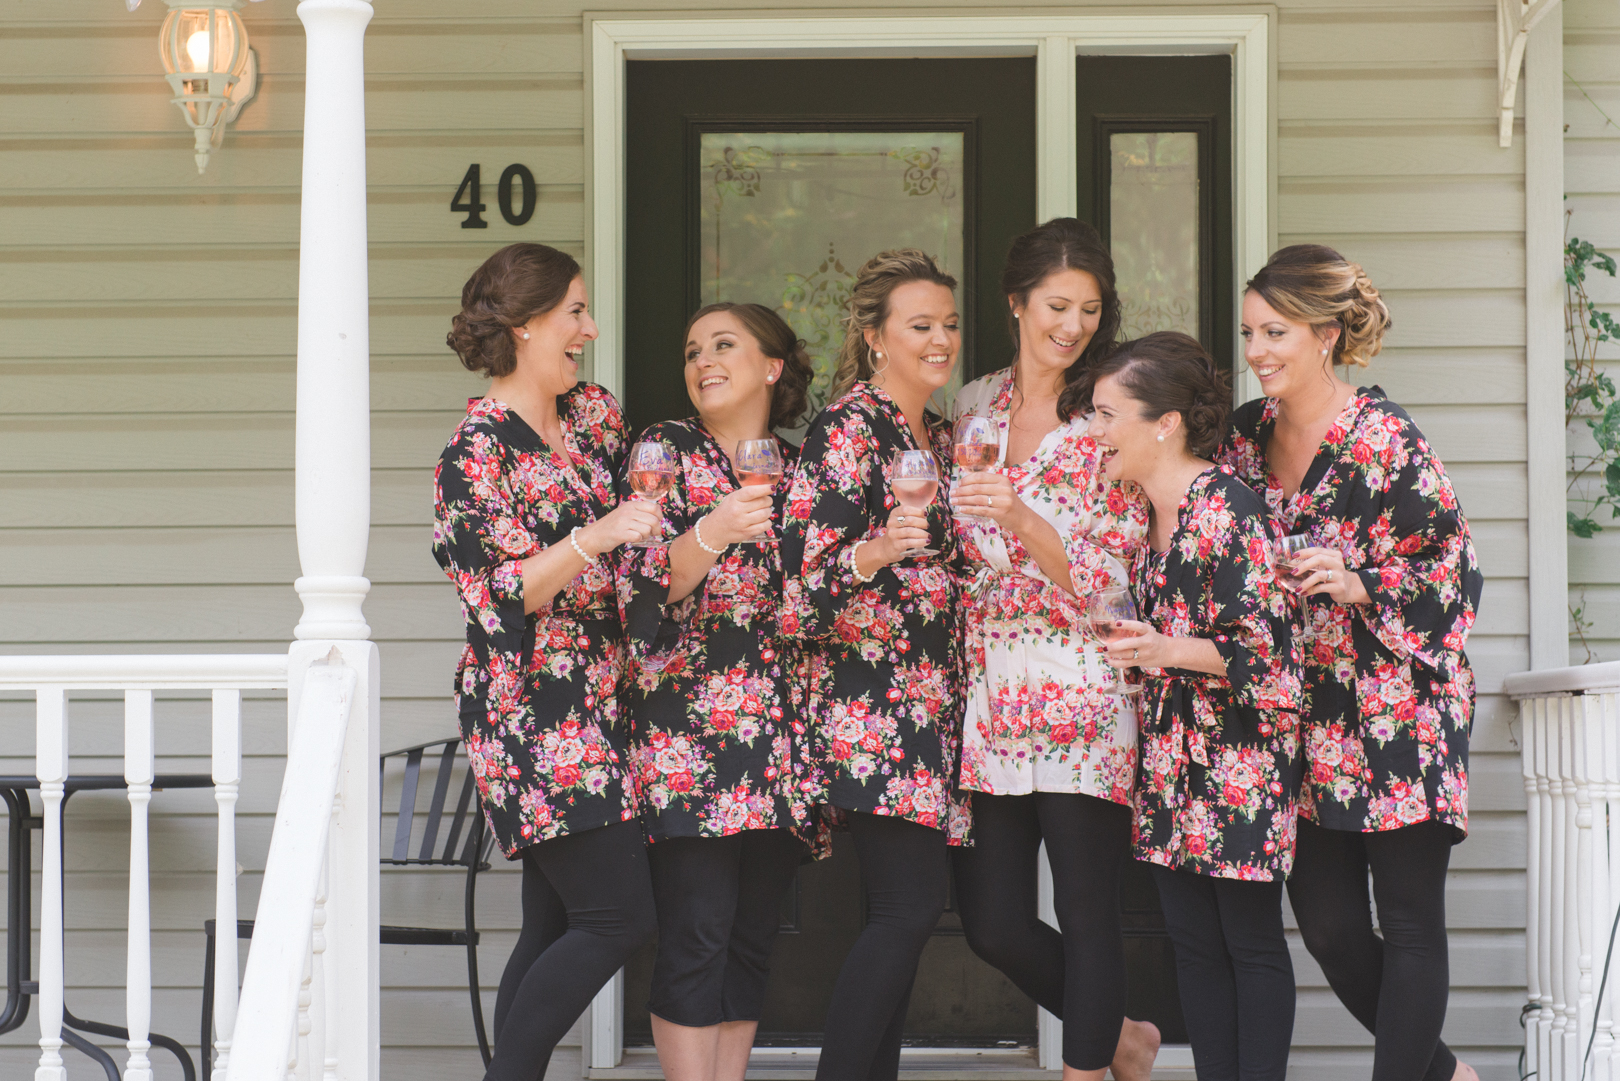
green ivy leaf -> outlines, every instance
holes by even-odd
[[[1582,517],[1577,517],[1573,511],[1567,511],[1568,523],[1568,530],[1576,536],[1583,538],[1590,538],[1602,532],[1602,527],[1590,518]]]

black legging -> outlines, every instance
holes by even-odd
[[[648,1004],[649,1012],[678,1025],[704,1028],[730,1021],[759,1021],[768,977],[771,948],[780,925],[780,903],[806,853],[805,845],[786,829],[753,829],[723,837],[676,837],[655,842],[648,851],[660,933]]]
[[[1219,878],[1152,865],[1163,912],[1175,952],[1180,999],[1199,1081],[1285,1081],[1295,1010],[1295,983],[1281,916],[1282,883]]]
[[[817,1081],[894,1081],[898,1076],[902,1037],[911,989],[923,950],[944,909],[948,887],[948,856],[944,832],[902,819],[852,811],[848,813],[849,830],[857,852],[867,901],[868,921],[844,962],[832,994],[816,1076]]]
[[[1064,1022],[1062,1060],[1077,1071],[1108,1067],[1115,1054],[1126,1007],[1126,970],[1119,904],[1119,875],[1131,841],[1131,809],[1088,795],[1056,793],[1004,796],[973,794],[974,845],[952,850],[957,902],[968,944],[977,955],[1007,975],[1022,991]],[[1038,918],[1038,850],[1044,838],[1053,878],[1054,905],[1061,933]]]
[[[541,1081],[556,1044],[565,1036],[595,995],[635,950],[652,938],[657,929],[646,852],[639,821],[615,823],[535,844],[520,851],[522,863],[522,929],[501,980],[494,1013],[495,1052],[484,1081]]]
[[[1293,873],[1288,882],[1289,895],[1306,948],[1319,964],[1338,997],[1356,1019],[1376,1037],[1372,1081],[1449,1081],[1456,1069],[1456,1057],[1441,1039],[1450,982],[1445,914],[1445,884],[1454,834],[1450,826],[1430,820],[1395,830],[1364,833],[1330,830],[1301,818]],[[1374,932],[1368,886],[1369,869],[1381,936]]]

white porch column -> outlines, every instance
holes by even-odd
[[[367,0],[301,0],[297,8],[307,39],[300,251],[296,439],[296,523],[302,576],[294,584],[305,606],[289,656],[289,728],[296,717],[309,663],[326,659],[334,646],[359,677],[346,740],[329,847],[331,872],[325,924],[327,981],[341,1021],[328,1036],[326,1056],[338,1081],[376,1081],[380,1074],[378,807],[379,660],[361,607],[370,585],[364,575],[370,527],[369,314],[363,36],[374,10]]]

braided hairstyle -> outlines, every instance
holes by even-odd
[[[1196,457],[1207,458],[1220,443],[1231,407],[1231,393],[1224,373],[1197,340],[1181,332],[1162,331],[1122,343],[1092,370],[1093,383],[1107,376],[1117,376],[1124,391],[1141,405],[1143,417],[1151,422],[1171,412],[1179,412],[1188,451]]]
[[[1345,259],[1338,251],[1324,245],[1302,244],[1280,248],[1246,285],[1246,289],[1259,294],[1275,311],[1289,319],[1310,325],[1320,336],[1326,328],[1338,327],[1341,331],[1330,358],[1333,363],[1365,367],[1381,349],[1383,337],[1393,324],[1387,307],[1361,267]]]
[[[504,247],[489,257],[467,281],[462,292],[462,310],[452,318],[452,328],[445,341],[468,370],[496,378],[508,375],[517,367],[512,330],[557,307],[565,298],[571,284],[582,272],[575,258],[545,244],[519,243]]]

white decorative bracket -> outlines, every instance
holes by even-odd
[[[1511,147],[1515,100],[1529,34],[1536,24],[1558,4],[1559,0],[1497,0],[1498,16],[1499,145],[1504,148]]]

